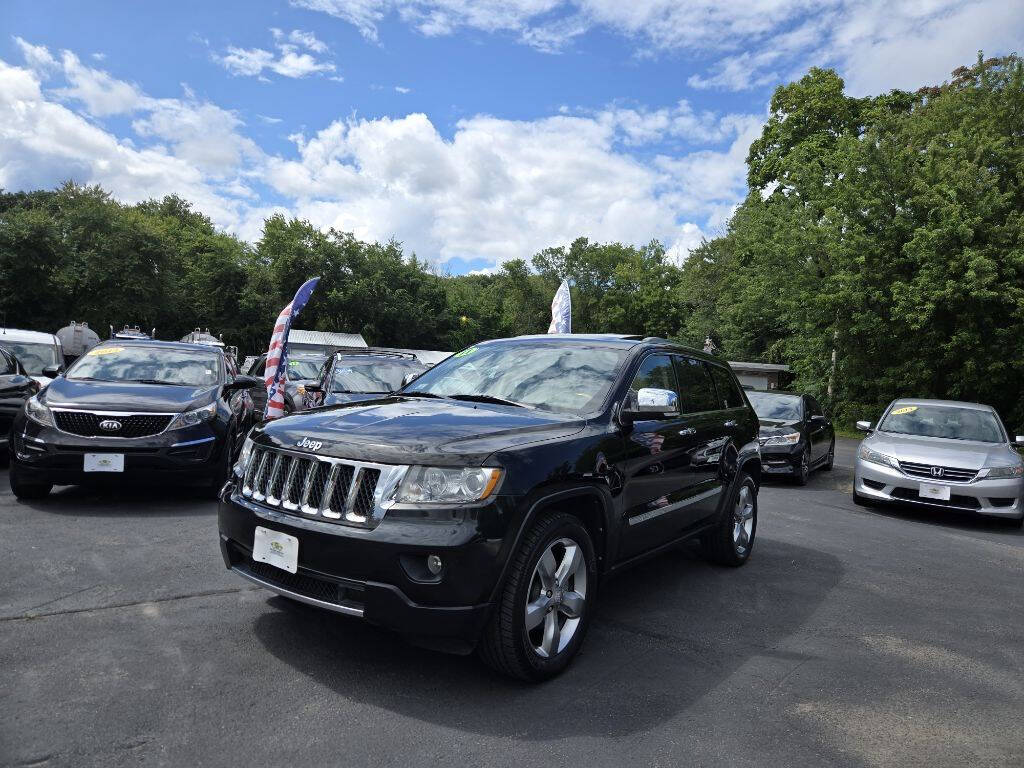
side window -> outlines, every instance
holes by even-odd
[[[743,406],[743,399],[736,382],[731,373],[725,369],[716,365],[709,365],[717,391],[718,399],[722,404],[722,408],[727,409]]]
[[[809,416],[823,416],[824,414],[820,405],[814,397],[807,395],[806,400]]]
[[[696,413],[721,409],[715,388],[706,364],[699,360],[680,356],[674,356],[676,363],[680,385],[680,397],[681,409],[683,413]]]
[[[12,358],[9,357],[6,352],[0,350],[0,375],[10,375],[16,373],[16,367]]]
[[[678,389],[675,375],[670,357],[666,355],[650,355],[643,360],[632,382],[630,387],[633,392],[637,392],[640,388],[651,388],[666,389],[678,393]]]

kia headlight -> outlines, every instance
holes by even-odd
[[[194,426],[212,420],[216,414],[217,406],[216,402],[200,408],[180,413],[175,416],[167,428],[169,430],[174,430]]]
[[[502,472],[496,468],[450,468],[413,466],[408,470],[393,499],[398,503],[466,503],[479,502],[489,497],[498,485]]]
[[[234,466],[234,472],[240,478],[244,477],[246,469],[252,454],[254,443],[251,437],[246,437],[244,441],[236,462]]]
[[[793,445],[798,443],[800,439],[800,432],[789,432],[789,433],[770,435],[765,438],[763,444],[767,446],[772,445]]]
[[[43,426],[56,428],[52,412],[48,407],[41,402],[38,394],[30,398],[26,402],[26,414],[30,419]]]
[[[1018,464],[1017,465],[989,467],[983,479],[1016,479],[1024,477],[1024,465]]]
[[[899,465],[897,459],[882,453],[875,451],[862,443],[857,454],[862,461],[888,466],[899,470]]]

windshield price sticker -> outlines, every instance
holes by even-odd
[[[467,356],[475,352],[477,348],[473,347],[470,347],[455,354],[454,357],[459,358]]]
[[[124,348],[118,347],[104,347],[102,348],[95,348],[89,351],[86,355],[93,356],[111,355],[122,352]]]
[[[890,415],[902,415],[916,411],[919,408],[916,406],[906,406],[908,407],[903,407],[893,410]]]

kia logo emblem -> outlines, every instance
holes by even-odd
[[[943,477],[944,473],[944,469],[941,467],[936,467],[934,466],[930,468],[930,473],[932,477],[939,478]]]
[[[100,422],[99,425],[100,429],[107,431],[119,431],[122,427],[122,422],[112,419],[108,419]]]

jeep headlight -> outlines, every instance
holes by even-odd
[[[234,472],[238,478],[243,478],[253,450],[254,442],[251,437],[246,436],[234,467]]]
[[[212,403],[206,406],[177,414],[172,420],[167,428],[169,430],[174,430],[194,426],[213,419],[216,413],[217,403]]]
[[[496,468],[452,468],[412,466],[406,474],[393,499],[399,503],[468,503],[482,501],[492,494],[497,486],[502,474],[501,470]]]
[[[860,459],[867,462],[879,464],[899,469],[899,465],[897,459],[882,453],[873,450],[862,443],[858,451],[858,455]]]
[[[38,424],[49,427],[55,427],[52,411],[40,401],[38,393],[26,401],[26,415]]]
[[[790,445],[798,443],[800,439],[800,433],[795,431],[787,433],[771,435],[766,437],[763,444],[767,446],[770,445]]]
[[[986,474],[984,475],[984,479],[1017,479],[1024,476],[1024,465],[1018,464],[1017,465],[989,467]]]

